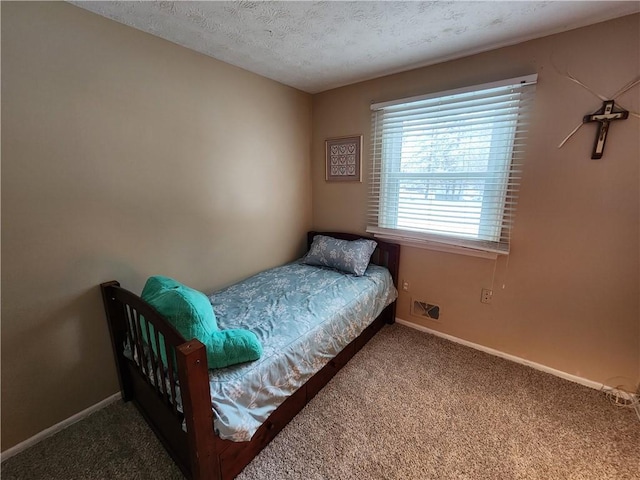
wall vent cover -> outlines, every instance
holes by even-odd
[[[437,305],[422,301],[412,300],[411,309],[411,315],[419,317],[433,319],[439,319],[440,307]]]

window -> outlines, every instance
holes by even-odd
[[[525,77],[390,102],[372,105],[372,171],[369,218],[367,231],[381,237],[424,244],[443,244],[496,254],[508,253],[527,130],[527,112],[532,101],[537,74]]]

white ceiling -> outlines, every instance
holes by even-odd
[[[595,23],[640,11],[640,1],[324,1],[233,1],[69,1],[75,5],[231,64],[310,93],[315,93],[352,83],[464,56]]]

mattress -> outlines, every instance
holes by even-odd
[[[398,295],[389,272],[385,267],[370,265],[364,276],[358,277],[333,270],[304,264],[300,261],[268,270],[222,290],[209,295],[220,329],[245,328],[254,332],[262,343],[263,355],[258,361],[209,371],[210,389],[214,414],[214,427],[220,438],[235,441],[248,441],[271,413],[363,331]]]

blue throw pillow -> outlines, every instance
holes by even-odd
[[[375,241],[367,239],[360,239],[352,241],[343,240],[321,235],[315,235],[312,244],[308,253],[303,259],[303,263],[310,265],[328,267],[358,276],[364,275],[369,263],[371,256],[377,245]]]

